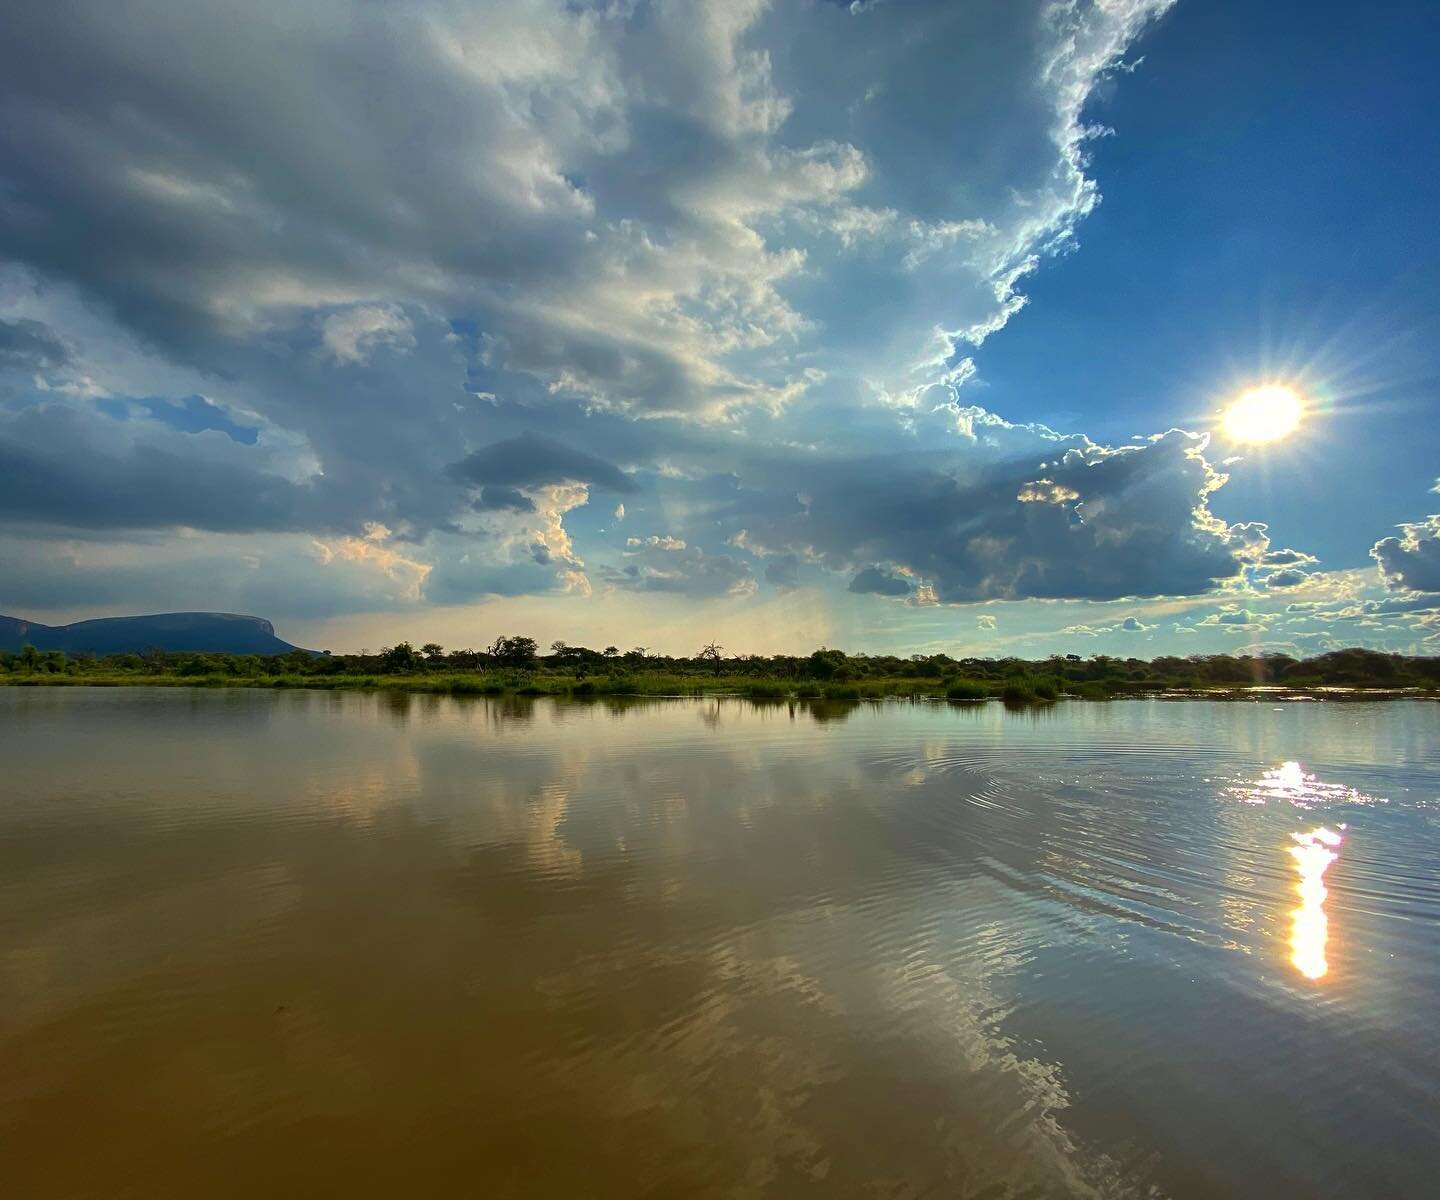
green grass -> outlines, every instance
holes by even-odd
[[[828,682],[779,676],[617,670],[611,674],[577,679],[572,672],[559,670],[435,669],[393,674],[323,673],[232,674],[214,671],[196,674],[71,663],[62,671],[0,669],[0,687],[78,686],[109,687],[127,686],[392,691],[463,696],[499,695],[597,697],[655,697],[737,695],[757,700],[779,700],[792,697],[809,701],[919,700],[981,701],[995,696],[1014,706],[1053,702],[1065,696],[1094,700],[1151,694],[1193,684],[1195,694],[1242,700],[1248,693],[1242,684],[1107,677],[1093,680],[1062,680],[1048,675],[1022,674],[1004,678],[916,677],[866,677]],[[1421,695],[1436,696],[1434,685]]]

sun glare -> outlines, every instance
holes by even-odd
[[[1299,395],[1289,387],[1270,385],[1251,389],[1240,395],[1225,411],[1222,418],[1222,426],[1226,435],[1233,440],[1250,443],[1268,443],[1284,439],[1296,430],[1304,413],[1304,406]]]

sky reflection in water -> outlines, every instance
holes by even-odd
[[[0,1189],[31,1200],[131,1194],[150,1200],[251,1197],[276,1186],[355,1198],[434,1194],[644,1196],[949,1195],[1252,1197],[1421,1194],[1440,1168],[1428,1115],[1440,1104],[1440,1054],[1426,1003],[1440,988],[1437,803],[1440,792],[1440,705],[1062,704],[1037,714],[949,704],[752,705],[735,700],[561,704],[531,700],[250,692],[0,689],[7,770],[0,788]]]

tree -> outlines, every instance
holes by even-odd
[[[21,658],[25,671],[34,671],[38,665],[41,657],[39,652],[33,645],[26,643],[21,649]]]
[[[444,654],[444,648],[438,643],[431,642],[423,645],[420,651],[428,661],[432,663],[436,662],[442,658]]]
[[[708,661],[713,665],[714,673],[717,677],[721,674],[723,658],[723,647],[715,643],[711,642],[702,647],[696,656],[703,661]]]
[[[516,669],[532,669],[537,663],[537,643],[533,638],[518,636],[501,636],[496,639],[489,649],[489,653],[498,665]]]
[[[401,642],[392,647],[382,649],[380,656],[383,671],[395,673],[414,670],[420,664],[420,656],[409,642]]]
[[[811,654],[808,661],[808,670],[812,677],[819,679],[833,679],[847,668],[847,654],[837,649],[820,648]]]

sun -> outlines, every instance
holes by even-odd
[[[1268,443],[1278,441],[1290,435],[1297,429],[1304,414],[1304,404],[1299,395],[1291,388],[1279,385],[1266,385],[1243,392],[1222,414],[1222,429],[1231,440],[1250,443]]]

